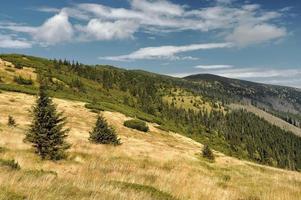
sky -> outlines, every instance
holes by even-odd
[[[209,73],[229,77],[271,84],[284,85],[301,88],[301,0],[113,0],[54,0],[50,1],[30,0],[11,0],[1,2],[0,13],[0,53],[19,53],[50,58],[58,58],[79,61],[86,64],[107,64],[128,69],[139,69],[179,77],[201,73]]]

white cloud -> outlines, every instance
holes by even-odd
[[[25,40],[18,39],[14,39],[12,36],[8,35],[1,35],[0,33],[0,48],[18,49],[31,48],[32,44],[29,42]]]
[[[225,76],[225,77],[242,79],[249,78],[275,78],[286,77],[290,77],[298,75],[300,76],[301,74],[301,70],[295,69],[278,69],[254,68],[236,68],[238,69],[222,70],[214,71],[213,73],[221,76]]]
[[[193,68],[200,69],[206,69],[204,70],[213,69],[225,69],[234,68],[234,66],[230,65],[198,65]]]
[[[228,48],[232,46],[232,44],[230,43],[209,43],[207,44],[195,44],[183,46],[166,46],[152,47],[148,47],[142,48],[127,55],[114,56],[106,57],[100,57],[100,59],[110,60],[115,61],[139,60],[146,59],[164,59],[175,60],[179,59],[183,60],[188,59],[195,59],[191,57],[183,57],[177,56],[177,54],[190,51],[203,50],[207,49],[224,48]]]
[[[167,0],[129,0],[129,8],[118,8],[106,6],[102,4],[88,3],[73,4],[70,6],[59,9],[55,8],[43,7],[37,10],[47,12],[55,12],[54,16],[48,19],[42,24],[36,27],[20,25],[1,25],[0,29],[8,29],[15,32],[21,32],[26,33],[30,36],[38,43],[48,45],[71,41],[100,40],[126,39],[134,37],[135,33],[140,31],[151,35],[189,30],[197,32],[202,32],[215,31],[216,36],[223,37],[225,41],[230,41],[241,45],[246,45],[274,40],[286,36],[287,32],[284,26],[277,23],[288,9],[282,9],[275,11],[268,11],[263,9],[259,4],[239,3],[232,4],[233,0],[215,0],[211,6],[194,9],[184,5],[177,4]],[[70,18],[77,19],[68,21]]]
[[[234,29],[233,33],[227,36],[226,40],[237,44],[240,46],[245,46],[251,44],[261,43],[267,41],[280,38],[286,35],[287,33],[286,29],[284,28],[280,28],[276,26],[268,24],[259,24],[255,25],[241,25]]]
[[[168,1],[164,0],[157,0],[153,1],[143,0],[132,0],[131,3],[132,8],[136,10],[141,10],[139,11],[146,12],[151,14],[168,15],[181,16],[184,12],[184,10],[182,6],[174,4]]]
[[[216,0],[217,3],[224,4],[230,4],[234,2],[235,1],[237,0]]]
[[[68,16],[66,12],[61,11],[61,12],[46,20],[41,26],[35,27],[34,27],[19,25],[2,26],[2,28],[8,29],[13,31],[27,33],[32,36],[33,39],[37,42],[45,46],[57,44],[63,42],[69,41],[71,40],[74,33],[72,25],[69,21],[69,20]]]
[[[62,42],[69,41],[72,39],[73,33],[73,28],[71,24],[68,19],[68,15],[64,12],[59,12],[61,13],[57,14],[51,18],[44,22],[45,23],[41,26],[36,28],[32,33],[33,37],[37,40],[47,44],[56,44]]]
[[[137,30],[138,26],[134,23],[131,21],[124,21],[120,20],[113,22],[107,22],[97,19],[93,19],[89,21],[89,23],[85,26],[77,26],[78,30],[80,30],[81,34],[81,39],[86,40],[103,40],[122,39],[131,38],[134,33]]]
[[[34,9],[41,12],[52,13],[59,13],[60,11],[60,9],[51,7],[41,7]]]

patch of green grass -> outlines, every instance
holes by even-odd
[[[161,126],[157,126],[155,127],[163,131],[168,132],[171,130],[163,125],[159,125]]]
[[[6,167],[13,170],[20,170],[21,168],[18,162],[17,163],[14,159],[10,160],[0,159],[0,166]]]
[[[131,183],[118,181],[111,181],[110,183],[122,189],[133,190],[139,192],[143,192],[149,194],[153,199],[160,200],[175,200],[177,199],[168,193],[160,190],[152,186],[144,185],[135,183]]]
[[[3,90],[12,92],[16,92],[23,93],[31,95],[36,95],[37,93],[37,88],[36,88],[32,86],[19,85],[11,84],[0,84],[0,89]]]

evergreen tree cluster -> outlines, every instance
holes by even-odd
[[[140,71],[130,71],[122,70],[108,66],[98,67],[94,67],[82,65],[75,67],[70,64],[70,69],[78,75],[85,78],[98,82],[107,90],[116,89],[130,93],[130,97],[126,99],[127,105],[138,108],[147,113],[158,117],[164,121],[172,122],[176,129],[194,137],[209,137],[209,139],[219,138],[223,145],[222,152],[226,147],[226,152],[232,155],[261,163],[285,168],[296,169],[301,169],[300,145],[301,139],[290,132],[285,131],[252,114],[245,111],[234,112],[230,112],[225,115],[223,112],[214,110],[210,113],[205,110],[197,111],[178,108],[172,105],[167,104],[162,101],[162,91],[177,87],[185,89],[195,94],[204,96],[206,101],[213,102],[217,100],[221,101],[223,105],[235,101],[240,101],[242,96],[246,94],[244,89],[238,89],[227,83],[223,86],[213,83],[213,87],[208,90],[206,84],[192,82],[175,79]],[[258,85],[251,85],[256,89],[263,91]],[[137,99],[135,103],[129,103],[130,98]],[[251,95],[246,97],[252,97]]]
[[[39,92],[36,104],[33,108],[33,120],[29,130],[24,140],[31,143],[34,148],[36,153],[43,159],[52,160],[58,160],[62,159],[66,157],[66,150],[70,148],[71,145],[66,142],[67,134],[69,131],[69,129],[63,129],[66,123],[66,119],[62,113],[57,112],[56,107],[47,93],[46,86],[45,82],[42,80],[40,84]],[[116,145],[120,144],[120,140],[117,135],[114,129],[110,127],[102,115],[98,115],[95,127],[93,129],[90,133],[90,138],[88,139],[92,142],[102,144],[111,144]],[[8,123],[14,126],[15,122],[14,119],[9,115]]]

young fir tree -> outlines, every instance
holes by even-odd
[[[15,127],[17,125],[15,120],[10,114],[8,117],[8,126],[13,127]]]
[[[66,118],[62,116],[62,113],[57,113],[56,107],[53,103],[51,98],[47,95],[46,86],[43,80],[41,82],[37,99],[36,104],[33,108],[33,120],[29,130],[25,137],[25,141],[31,142],[33,147],[35,148],[35,152],[43,159],[53,160],[57,160],[61,159],[65,157],[65,152],[70,146],[65,140],[67,136],[69,129],[64,129],[65,122]]]
[[[203,148],[202,153],[203,157],[213,161],[215,160],[215,157],[212,151],[208,145],[205,145]]]
[[[108,125],[107,121],[106,121],[102,115],[98,115],[97,120],[95,126],[91,132],[90,131],[90,135],[89,140],[94,143],[103,144],[108,144],[119,145],[120,143],[120,139],[118,138],[116,133],[114,129]]]

